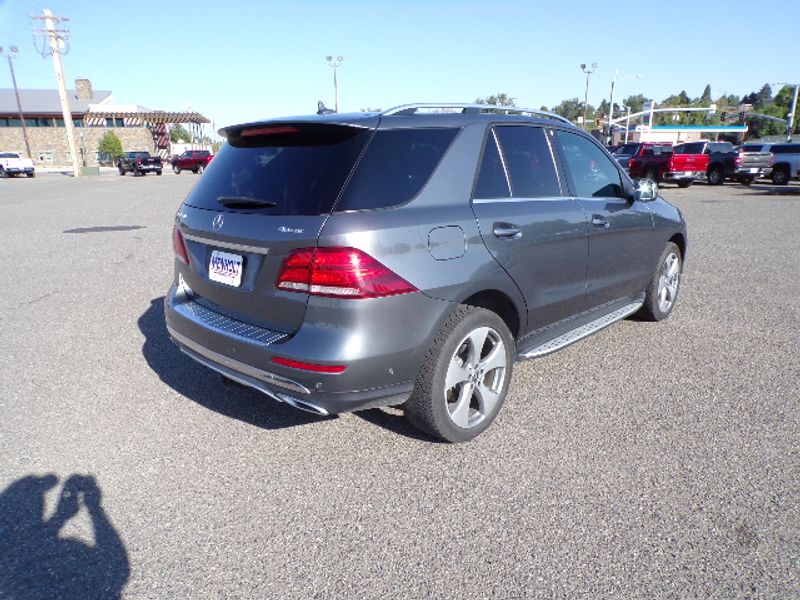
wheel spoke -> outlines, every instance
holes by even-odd
[[[474,330],[467,338],[468,344],[468,349],[467,366],[476,367],[481,359],[481,352],[489,333],[489,329],[485,327]]]
[[[469,374],[465,366],[462,365],[457,362],[457,357],[454,356],[451,360],[445,379],[445,393],[452,389],[458,384],[467,382],[469,379]]]
[[[475,389],[476,394],[478,397],[481,416],[485,416],[490,414],[499,399],[499,394],[483,384],[479,384]]]
[[[679,270],[679,263],[678,258],[671,254],[667,261],[667,265],[666,276],[669,278],[673,278],[678,274]]]
[[[489,354],[479,363],[479,367],[483,372],[487,374],[496,369],[504,369],[507,365],[505,350],[504,346],[501,341],[497,341]]]
[[[474,390],[474,386],[467,382],[462,385],[459,391],[459,397],[454,407],[450,412],[450,417],[454,424],[463,428],[468,428],[470,405]]]

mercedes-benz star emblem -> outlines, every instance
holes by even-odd
[[[224,216],[221,212],[220,214],[216,215],[212,222],[212,226],[214,231],[219,231],[223,225],[224,221]]]

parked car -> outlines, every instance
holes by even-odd
[[[800,143],[780,143],[782,144],[772,144],[771,149],[773,156],[773,169],[771,174],[773,183],[777,185],[785,185],[792,179],[800,178]]]
[[[468,440],[483,432],[496,417],[506,397],[515,361],[548,355],[632,314],[654,322],[667,318],[675,306],[687,245],[686,225],[679,211],[654,193],[651,185],[637,187],[596,140],[558,115],[535,110],[479,105],[446,105],[459,112],[425,112],[444,105],[404,105],[382,113],[336,114],[282,119],[229,127],[222,131],[228,142],[179,208],[173,229],[174,279],[165,299],[166,326],[172,339],[189,357],[229,378],[297,408],[323,415],[398,404],[413,425],[451,443]]]
[[[773,155],[770,149],[772,144],[756,143],[745,143],[738,149],[739,155],[736,171],[736,180],[745,185],[749,185],[758,178],[765,178],[771,175],[773,167]]]
[[[636,177],[644,177],[656,181],[662,180],[659,174],[665,170],[665,165],[672,153],[672,144],[664,142],[646,142],[642,143],[631,143],[623,145],[613,155],[626,172],[630,174],[630,161],[637,158],[637,164],[635,169]]]
[[[171,163],[174,174],[180,174],[182,170],[189,170],[195,173],[202,174],[214,156],[207,150],[187,150],[180,155],[172,159]]]
[[[721,185],[726,178],[735,178],[736,174],[738,153],[730,142],[713,142],[703,140],[695,142],[688,142],[674,146],[671,155],[658,157],[643,157],[631,160],[630,173],[632,177],[654,178],[658,181],[676,182],[680,187],[688,187],[693,181],[705,179],[712,185]]]
[[[29,178],[35,176],[35,169],[33,161],[29,158],[20,157],[19,153],[11,152],[0,152],[0,178],[12,177],[21,174],[25,174]]]
[[[144,175],[150,172],[154,172],[160,176],[163,169],[162,159],[157,156],[152,156],[146,151],[133,151],[126,152],[119,158],[117,166],[120,175],[124,176],[127,172],[131,172],[136,176]]]

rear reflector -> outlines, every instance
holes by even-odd
[[[173,248],[178,259],[182,262],[188,265],[189,263],[189,258],[186,246],[185,241],[176,224],[173,230],[173,234],[172,238],[173,242]]]
[[[414,286],[367,254],[356,248],[344,248],[309,248],[294,250],[283,261],[276,282],[276,287],[283,290],[323,296],[358,299],[382,297],[419,291]]]
[[[335,374],[343,372],[347,367],[344,365],[326,365],[303,362],[281,357],[272,357],[271,362],[279,365],[302,370],[323,373]]]

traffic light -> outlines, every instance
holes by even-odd
[[[600,127],[601,119],[598,117],[596,117],[595,120],[595,127],[598,128]]]

